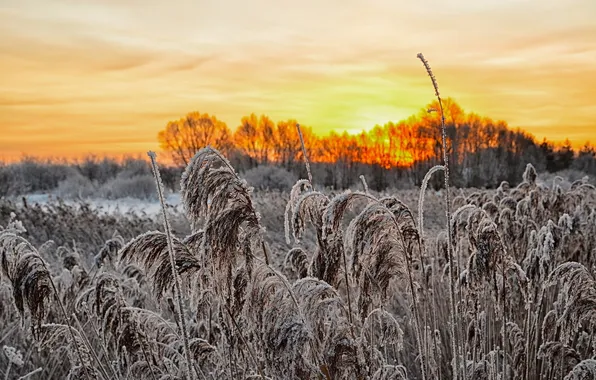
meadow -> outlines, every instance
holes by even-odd
[[[453,211],[450,220],[452,248],[446,232],[444,193],[429,190],[376,193],[367,189],[338,192],[317,191],[316,181],[299,180],[290,192],[252,191],[218,151],[207,147],[197,154],[183,175],[180,204],[165,206],[166,219],[138,211],[108,212],[84,203],[48,202],[40,204],[5,199],[0,202],[1,291],[0,366],[4,379],[187,379],[427,379],[444,378],[481,379],[590,379],[596,372],[596,302],[595,261],[596,189],[585,181],[538,183],[533,167],[529,164],[521,183],[514,188],[503,182],[497,190],[451,190]]]

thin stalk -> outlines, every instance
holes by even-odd
[[[473,363],[472,370],[474,370],[476,365],[477,359],[477,354],[478,350],[477,349],[478,341],[479,329],[478,327],[479,323],[478,312],[478,302],[476,299],[474,306],[474,336],[473,343],[472,351],[473,349],[472,356],[472,361]]]
[[[591,324],[591,330],[590,337],[588,341],[588,344],[586,348],[585,355],[583,356],[588,357],[590,356],[590,354],[589,354],[592,346],[592,342],[594,337],[594,334],[596,330],[596,325],[595,327],[593,321]]]
[[[161,177],[156,162],[156,154],[151,151],[147,153],[151,160],[152,168],[156,183],[157,191],[161,206],[165,232],[167,237],[167,241],[172,275],[174,279],[174,291],[177,302],[178,310],[176,310],[182,333],[184,350],[187,363],[186,364],[186,376],[188,380],[194,380],[191,372],[192,360],[190,354],[189,341],[184,314],[183,302],[182,301],[180,279],[177,272],[173,245],[172,234],[170,228],[169,222],[167,217]]]
[[[239,336],[242,342],[247,348],[249,355],[252,359],[257,367],[259,374],[262,379],[265,379],[260,363],[257,361],[256,356],[251,348],[243,336],[241,330],[227,305],[223,304],[234,326],[238,332],[238,336]]]
[[[536,373],[541,373],[543,361],[537,357],[534,364],[532,360],[537,350],[541,343],[540,325],[542,320],[542,304],[545,303],[545,286],[540,287],[539,295],[536,295],[537,288],[534,293],[535,294],[529,293],[531,298],[528,302],[528,306],[527,308],[528,312],[526,334],[526,379],[530,379],[529,375],[532,369]],[[534,324],[530,325],[530,316],[534,311]],[[534,334],[534,344],[532,347],[529,343],[533,338],[532,334]],[[531,309],[535,304],[536,310]],[[529,367],[532,363],[533,367]]]
[[[426,252],[426,242],[424,238],[424,203],[426,191],[431,177],[435,172],[446,169],[442,165],[438,165],[431,168],[425,175],[421,185],[418,204],[418,214],[419,244],[421,248],[419,251],[420,257],[419,256],[420,264],[422,269],[424,282],[426,292],[430,289],[424,269],[424,264],[422,258],[422,251]],[[434,268],[436,261],[436,251],[435,254],[435,261],[431,266],[431,281],[433,282],[432,286],[431,303],[431,311],[434,324],[434,329],[432,333],[434,343],[434,332],[437,328],[436,313],[436,307],[434,297],[434,292],[435,288],[434,283]],[[426,308],[424,308],[425,313],[424,339],[425,343],[426,357],[430,357],[429,348],[429,340],[426,333],[428,322],[427,318],[428,314]]]
[[[78,319],[74,313],[71,315],[77,324],[80,330],[80,334],[84,343],[87,345],[89,350],[102,372],[106,374],[106,376],[108,375],[103,365],[100,361],[95,351],[91,345],[90,341],[88,340],[86,336],[83,332],[84,331],[83,327]],[[110,368],[114,377],[114,379],[117,379],[117,376],[112,366],[110,364]],[[107,357],[108,363],[109,365],[109,357]]]
[[[46,378],[50,379],[53,378],[53,375],[57,368],[56,359],[50,359],[53,361],[53,365],[51,366],[49,371],[45,371],[48,372],[48,376]]]
[[[308,158],[306,149],[302,132],[300,126],[297,122],[296,126],[299,136],[303,155],[307,172],[309,182],[312,188],[313,183],[311,170]]]
[[[98,340],[99,344],[103,351],[103,354],[105,358],[108,362],[110,362],[110,358],[103,340],[101,338],[98,333],[99,330],[93,319],[94,318],[89,318],[89,323],[91,323],[91,329],[93,332],[96,339]],[[117,377],[116,372],[113,366],[110,363],[110,367],[116,376],[117,379]],[[80,321],[79,324],[80,326]]]
[[[415,318],[414,320],[418,346],[420,352],[421,360],[421,367],[422,379],[425,380],[426,376],[425,353],[422,347],[423,347],[422,337],[419,312],[416,299],[415,290],[413,284],[413,280],[411,272],[411,265],[409,262],[410,260],[406,259],[407,263],[406,267],[408,274],[409,286],[412,294],[412,298],[414,310]]]
[[[261,239],[261,246],[263,251],[266,264],[269,265],[270,263],[269,255],[268,250],[265,243],[264,239]]]
[[[209,313],[208,327],[209,326],[208,340],[211,345],[212,341],[212,309],[210,304],[209,307],[210,306],[208,311]]]
[[[44,368],[40,367],[36,369],[23,376],[19,377],[18,380],[24,380],[35,374],[43,371],[43,369]]]
[[[134,329],[136,337],[136,338],[139,342],[145,361],[148,365],[152,380],[157,380],[153,366],[146,351],[145,346],[141,340],[141,338],[137,328]],[[138,324],[138,320],[136,320],[137,325]]]
[[[369,193],[369,190],[368,185],[366,179],[364,175],[360,175],[359,177],[361,181],[363,186],[363,190],[365,193]]]
[[[506,373],[507,367],[507,342],[506,333],[507,319],[506,296],[507,296],[506,291],[506,284],[504,267],[506,263],[502,262],[502,266],[503,290],[503,311],[502,334],[503,356],[503,369],[502,367],[503,374],[503,378],[506,378],[507,372]]]
[[[438,262],[438,254],[437,250],[433,250],[434,252],[434,257],[433,262],[431,266],[431,300],[432,304],[431,306],[432,312],[433,326],[433,330],[432,334],[434,346],[433,353],[439,376],[439,378],[442,378],[441,373],[441,355],[439,355],[439,342],[437,339],[436,333],[438,330],[437,298],[436,295],[437,290],[436,275],[435,268]]]
[[[458,328],[456,329],[457,322],[456,318],[457,314],[456,309],[454,266],[452,254],[453,254],[453,247],[451,225],[451,204],[449,190],[449,163],[447,151],[445,119],[443,107],[436,79],[432,71],[428,62],[420,52],[417,56],[422,62],[431,80],[439,104],[441,116],[442,144],[445,177],[445,194],[448,240],[448,250],[450,289],[451,322],[450,326],[452,338],[452,346],[455,363],[454,380],[459,379],[459,358],[457,358],[459,347],[460,347],[459,340]],[[463,378],[466,379],[466,370],[464,361],[463,372],[464,370]]]
[[[418,220],[420,240],[424,242],[424,230],[423,226],[424,222],[423,216],[424,206],[424,201],[426,192],[430,179],[434,173],[438,171],[445,170],[445,167],[441,165],[437,165],[428,170],[423,179],[419,195],[418,206]]]
[[[350,329],[353,336],[354,336],[353,326],[352,311],[351,305],[350,286],[348,273],[347,268],[347,263],[345,250],[342,250],[343,261],[344,267],[344,276],[346,287],[348,306],[348,310],[349,316],[348,314],[350,325]]]
[[[193,364],[195,368],[196,373],[198,373],[201,377],[202,379],[207,380],[207,378],[202,369],[195,363],[197,362],[193,362]]]
[[[16,330],[16,326],[13,326],[12,328],[0,338],[0,343],[2,343],[12,332]]]
[[[230,344],[227,345],[228,353],[228,362],[229,378],[232,379],[234,374],[232,371],[233,371],[232,354],[232,349]],[[236,372],[235,370],[234,372]]]
[[[9,378],[9,376],[12,364],[12,361],[9,360],[8,367],[7,366],[7,371],[6,371],[4,380],[8,380]]]

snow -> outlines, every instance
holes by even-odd
[[[89,198],[76,200],[70,199],[65,199],[61,201],[65,204],[75,206],[80,205],[83,203],[88,204],[91,209],[101,212],[110,213],[125,213],[129,212],[142,213],[153,216],[157,215],[161,212],[161,207],[158,200],[144,200],[136,198],[131,198],[126,198],[115,199],[95,198]],[[14,199],[15,201],[19,201],[24,197],[29,205],[36,204],[45,205],[54,203],[58,201],[57,197],[51,194],[44,193],[42,194],[30,194]],[[166,207],[171,210],[178,211],[182,210],[180,194],[170,194],[166,196]]]

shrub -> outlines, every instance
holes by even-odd
[[[53,163],[43,162],[30,158],[25,158],[23,161],[0,167],[0,195],[14,196],[43,191],[50,191],[56,189],[59,182],[64,180],[74,172],[73,168],[61,163]]]
[[[155,189],[154,179],[151,175],[146,174],[144,175],[138,175],[130,177],[126,177],[122,175],[117,176],[116,178],[107,182],[100,190],[99,195],[108,199],[119,199],[128,197],[142,199],[149,199],[154,200],[158,198]]]
[[[567,189],[570,187],[573,182],[584,179],[586,176],[587,182],[592,184],[596,184],[594,177],[585,172],[573,169],[568,169],[553,173],[546,172],[540,173],[538,177],[538,181],[548,186],[552,186],[555,181],[561,186]]]
[[[266,166],[262,165],[249,170],[245,172],[243,177],[246,179],[248,183],[256,189],[263,190],[274,190],[287,191],[291,189],[293,185],[298,179],[296,175],[282,168],[274,166]]]
[[[58,183],[58,186],[55,191],[56,195],[62,198],[77,198],[81,199],[89,197],[94,195],[96,191],[95,187],[89,179],[78,172],[74,172],[73,174]]]

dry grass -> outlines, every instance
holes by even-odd
[[[454,378],[456,365],[467,379],[582,379],[594,375],[596,308],[595,252],[596,188],[579,181],[566,190],[538,185],[533,168],[529,165],[522,184],[512,189],[505,183],[496,191],[453,191],[454,211],[451,218],[456,323],[451,330],[448,288],[449,264],[441,193],[426,192],[423,218],[418,212],[419,200],[415,192],[403,192],[398,195],[349,192],[336,194],[314,191],[307,180],[299,182],[292,193],[252,193],[222,158],[207,148],[188,166],[184,188],[185,218],[172,209],[167,217],[188,228],[173,229],[170,258],[167,237],[160,225],[150,218],[132,214],[116,218],[62,205],[40,208],[3,202],[5,213],[0,239],[2,282],[0,289],[0,343],[6,346],[0,360],[3,378],[86,379],[168,378],[225,379],[391,379]],[[187,330],[189,357],[185,355],[183,332],[175,315],[182,309]],[[181,308],[176,301],[171,262],[172,257],[180,281]],[[43,221],[54,220],[60,244],[42,241],[52,233]],[[284,241],[284,208],[287,212],[289,245]],[[461,336],[453,353],[452,330]],[[425,225],[423,234],[417,229],[422,219]]]

